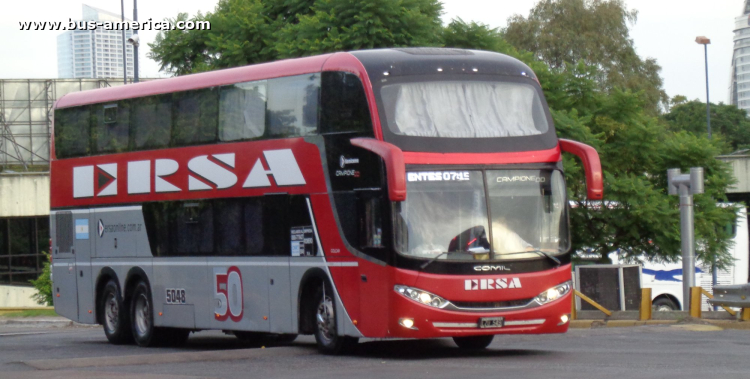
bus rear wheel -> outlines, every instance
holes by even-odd
[[[129,320],[129,313],[125,306],[116,280],[109,280],[103,290],[98,309],[98,313],[106,336],[109,342],[115,344],[127,344],[133,341]]]
[[[484,349],[490,345],[495,335],[485,335],[483,336],[455,337],[452,338],[456,344],[459,348],[473,350]]]
[[[153,305],[151,293],[149,285],[142,281],[136,285],[130,304],[130,310],[132,329],[132,333],[136,344],[142,347],[151,347],[170,344],[172,337],[171,329],[155,327],[153,321]],[[184,335],[178,335],[176,339]]]
[[[317,299],[313,315],[314,334],[318,348],[322,353],[332,355],[339,355],[347,351],[359,342],[357,338],[345,336],[339,336],[337,330],[335,299],[330,285],[327,283],[317,289],[314,298]]]

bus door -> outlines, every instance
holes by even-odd
[[[50,228],[52,239],[52,249],[53,301],[56,313],[73,320],[78,320],[78,303],[74,241],[74,228],[73,213],[70,211],[52,211],[50,218]]]
[[[95,298],[94,294],[91,262],[92,252],[92,247],[94,243],[97,229],[92,217],[93,213],[88,210],[79,210],[72,214],[74,226],[74,253],[76,266],[75,275],[77,283],[78,303],[78,321],[82,323],[95,323]]]

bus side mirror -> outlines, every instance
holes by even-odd
[[[376,154],[383,159],[386,167],[386,174],[389,199],[396,202],[406,201],[406,194],[405,165],[402,150],[392,144],[382,141],[369,138],[354,138],[350,140],[352,145],[360,147]]]
[[[559,139],[559,144],[562,151],[571,153],[577,156],[582,160],[585,171],[587,190],[587,196],[589,200],[603,200],[603,175],[599,156],[595,149],[588,145],[575,141],[563,139]]]

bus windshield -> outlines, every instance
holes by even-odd
[[[556,170],[468,170],[464,171],[424,171],[407,173],[407,200],[396,209],[396,248],[401,253],[411,257],[453,260],[497,260],[539,257],[539,252],[555,255],[566,252],[569,247],[568,221],[565,188],[562,174]]]
[[[549,127],[537,89],[530,83],[489,81],[431,81],[400,83],[384,85],[380,91],[386,116],[388,127],[392,133],[399,135],[425,137],[461,138],[511,137],[539,135],[547,131]]]

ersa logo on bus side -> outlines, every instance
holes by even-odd
[[[210,183],[218,190],[233,188],[239,181],[238,175],[229,169],[235,169],[235,153],[224,153],[207,155],[201,155],[188,159],[187,166],[189,172],[187,188],[181,188],[164,178],[179,172],[180,163],[175,159],[140,160],[127,162],[127,195],[174,192],[212,190]],[[241,188],[259,188],[272,186],[268,176],[273,177],[278,186],[294,186],[307,184],[291,149],[263,150],[263,156],[258,158],[250,171],[244,178]],[[86,198],[118,195],[118,163],[108,163],[73,167],[73,198]],[[265,169],[262,158],[270,169]],[[222,162],[218,165],[215,161]]]
[[[339,159],[339,165],[341,169],[336,170],[335,175],[338,177],[349,177],[360,178],[360,171],[351,169],[346,169],[346,165],[359,164],[359,158],[347,158],[342,154]]]

